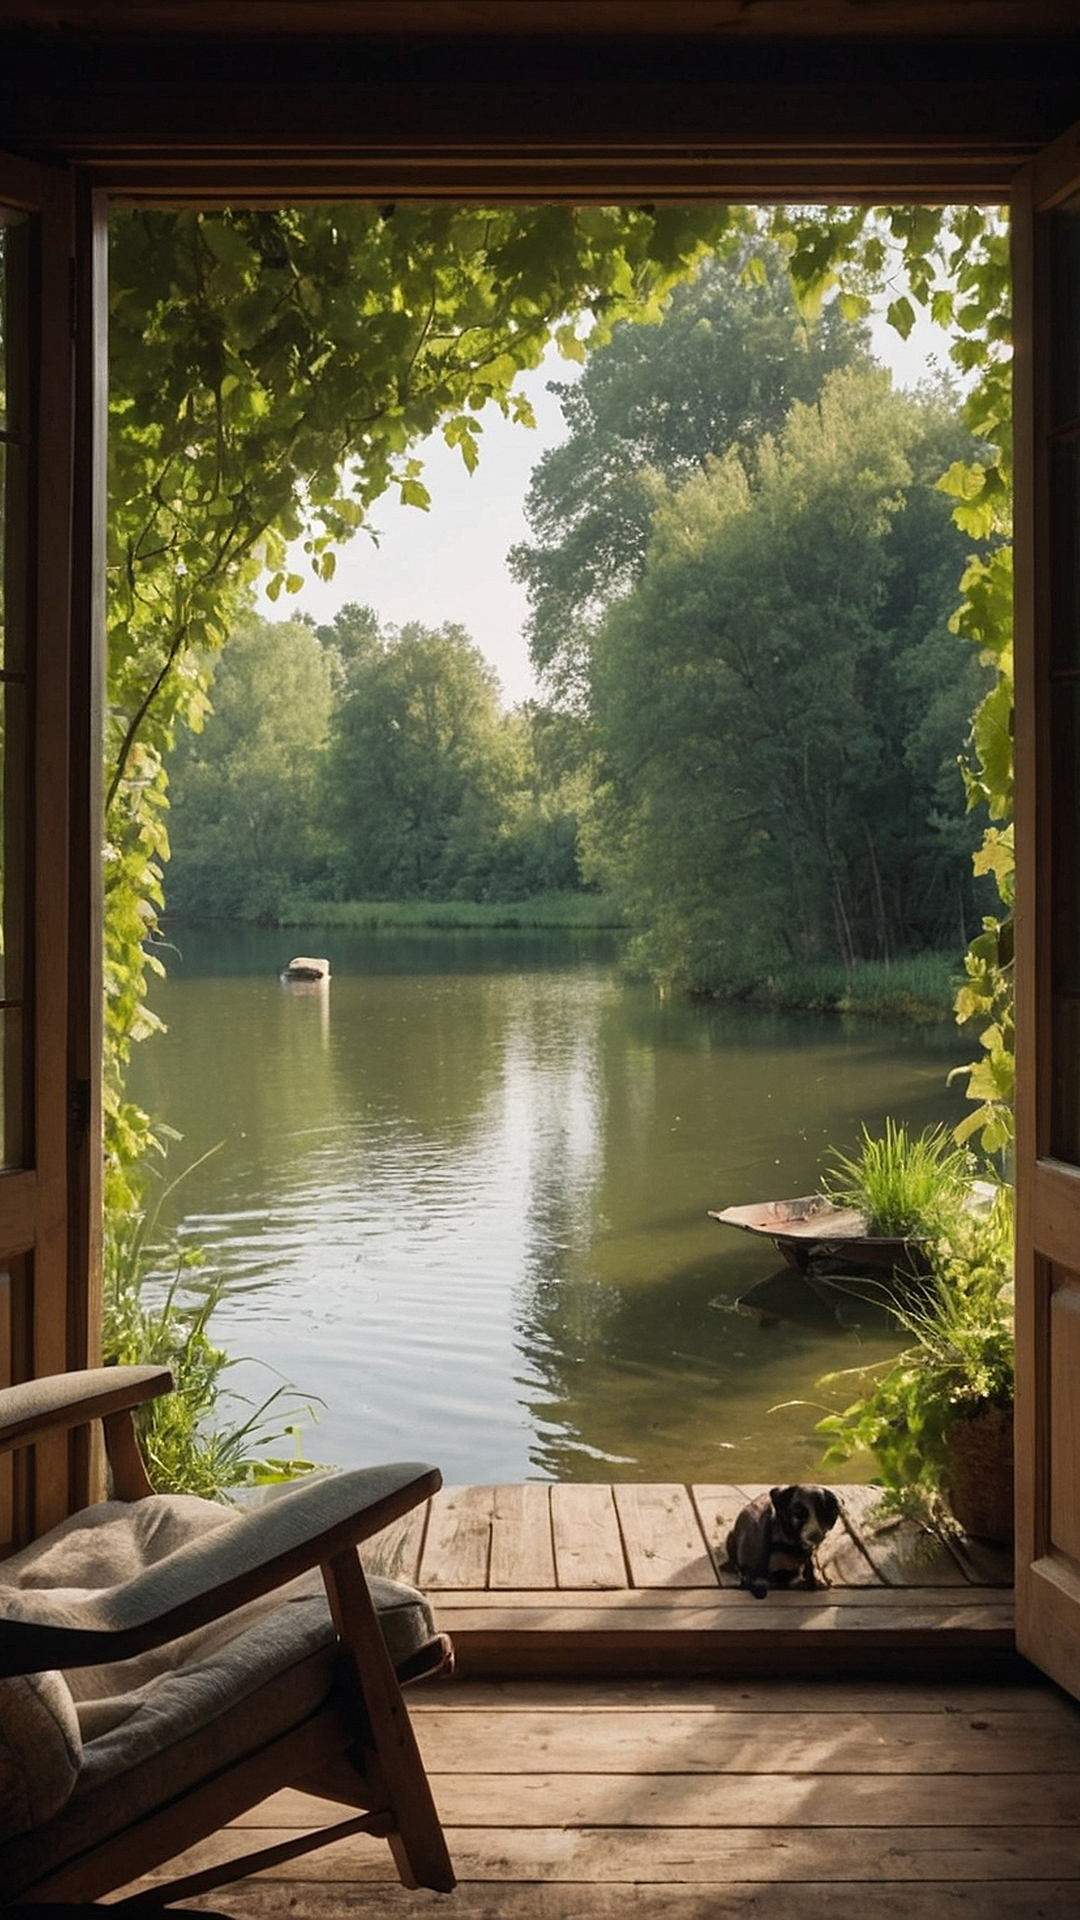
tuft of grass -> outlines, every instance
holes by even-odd
[[[929,1127],[913,1138],[905,1125],[886,1118],[883,1134],[874,1137],[864,1125],[861,1149],[853,1158],[835,1151],[823,1174],[823,1190],[835,1204],[856,1209],[866,1215],[868,1235],[892,1238],[939,1238],[950,1230],[964,1210],[973,1175],[972,1158],[943,1126]]]
[[[598,895],[571,892],[537,896],[519,901],[418,900],[396,901],[320,901],[296,899],[285,903],[278,917],[277,925],[344,928],[367,931],[423,929],[470,930],[614,929],[623,925],[622,915],[612,902]]]
[[[754,999],[782,1010],[832,1011],[866,1018],[896,1020],[911,1024],[931,1024],[953,1018],[953,1004],[962,973],[958,962],[952,954],[932,953],[889,961],[858,960],[850,967],[828,962],[795,966],[770,976],[751,991]]]
[[[282,1382],[255,1406],[228,1386],[226,1375],[236,1360],[212,1340],[208,1324],[226,1289],[221,1277],[204,1272],[204,1252],[158,1230],[161,1206],[183,1179],[209,1155],[205,1155],[159,1193],[153,1205],[107,1215],[105,1232],[103,1356],[106,1364],[156,1364],[171,1369],[175,1391],[145,1405],[135,1413],[140,1444],[154,1491],[187,1493],[222,1500],[230,1489],[281,1482],[310,1471],[314,1464],[301,1456],[301,1428],[287,1417],[289,1412],[315,1418],[313,1410],[292,1387]],[[283,1442],[292,1450],[280,1453]]]

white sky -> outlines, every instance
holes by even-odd
[[[438,433],[417,449],[433,504],[427,512],[399,505],[390,494],[375,504],[371,518],[380,535],[377,547],[365,533],[337,550],[336,573],[330,584],[312,580],[296,597],[256,603],[268,619],[285,619],[302,611],[327,624],[348,601],[371,605],[382,620],[399,626],[413,619],[431,627],[450,620],[461,624],[496,668],[508,706],[537,693],[523,635],[528,610],[524,590],[509,577],[505,558],[512,544],[530,537],[522,508],[531,472],[543,452],[566,436],[561,410],[546,383],[572,380],[579,369],[553,351],[542,366],[519,380],[532,403],[538,422],[533,431],[507,421],[490,405],[484,412],[479,466],[470,476],[457,450],[448,449]],[[928,374],[934,362],[947,365],[947,335],[921,319],[906,343],[882,320],[872,324],[874,351],[902,386],[913,386]],[[290,559],[296,573],[306,572],[309,562],[299,546]]]

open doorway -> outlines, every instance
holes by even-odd
[[[264,887],[283,857],[289,885],[312,905],[293,931],[230,933],[231,958],[164,921],[168,1039],[150,1041],[142,1103],[186,1135],[178,1160],[228,1142],[175,1199],[186,1258],[203,1237],[238,1285],[227,1344],[283,1368],[299,1390],[329,1404],[305,1448],[338,1464],[409,1443],[445,1461],[449,1478],[752,1482],[813,1477],[815,1380],[864,1354],[882,1357],[903,1340],[849,1301],[802,1289],[803,1315],[768,1313],[779,1326],[727,1312],[762,1272],[760,1259],[722,1254],[708,1208],[773,1192],[804,1193],[828,1148],[892,1113],[918,1129],[965,1104],[944,1076],[972,1043],[907,1029],[891,1054],[881,1026],[843,1026],[827,1010],[808,1049],[780,978],[785,947],[803,960],[829,947],[849,984],[858,958],[877,958],[886,988],[897,983],[908,945],[940,946],[949,928],[954,960],[988,904],[970,890],[962,788],[948,762],[983,689],[971,648],[946,631],[969,546],[934,485],[946,467],[970,467],[956,400],[889,396],[856,323],[854,294],[815,322],[792,301],[782,260],[749,234],[691,278],[694,234],[671,281],[671,314],[630,316],[609,346],[596,343],[594,394],[603,391],[605,352],[666,340],[683,390],[655,409],[666,421],[633,421],[587,491],[589,433],[619,442],[610,419],[585,419],[586,382],[567,388],[564,413],[579,422],[576,476],[551,508],[551,466],[536,479],[534,544],[522,543],[518,568],[535,583],[534,644],[563,698],[527,715],[516,740],[489,706],[488,760],[546,747],[557,779],[506,790],[511,804],[494,811],[489,767],[456,797],[426,809],[443,864],[413,871],[404,898],[506,917],[529,893],[519,884],[528,832],[566,825],[554,802],[618,761],[664,758],[666,784],[646,790],[630,823],[607,829],[606,872],[623,865],[623,899],[648,896],[638,947],[668,936],[667,977],[751,1000],[751,1009],[656,999],[615,983],[607,956],[594,950],[572,966],[552,927],[538,966],[536,940],[513,952],[455,931],[449,966],[417,913],[410,962],[385,939],[364,942],[363,895],[387,890],[357,790],[365,780],[368,810],[399,769],[379,764],[372,715],[383,698],[384,732],[402,734],[392,669],[435,633],[340,612],[283,626],[275,597],[252,622],[238,597],[221,614],[195,592],[201,563],[218,554],[251,587],[266,557],[274,593],[328,572],[336,541],[391,477],[414,514],[424,475],[411,465],[424,414],[396,401],[402,420],[381,442],[385,397],[350,429],[364,451],[347,499],[330,492],[345,441],[341,401],[327,372],[314,481],[304,480],[314,527],[294,560],[283,536],[296,531],[288,434],[310,440],[289,215],[179,216],[199,238],[165,295],[138,283],[149,262],[161,268],[172,216],[127,214],[132,270],[118,273],[114,332],[142,396],[126,418],[140,459],[169,461],[169,540],[152,514],[135,512],[118,550],[150,558],[154,591],[131,593],[113,703],[111,795],[145,852],[161,854],[159,759],[184,716],[203,718],[203,674],[229,627],[207,725],[172,762],[179,828],[186,810],[187,913],[275,918]],[[693,608],[717,545],[752,521],[752,538],[728,553],[744,652],[768,669],[760,699],[744,669],[741,706],[707,684],[709,621]],[[480,445],[480,403],[505,377],[469,361],[462,390],[424,397],[459,448]],[[761,330],[726,422],[703,342],[736,329],[739,302]],[[668,677],[634,682],[669,643],[657,607],[670,591],[683,519],[701,522],[672,623],[697,653],[674,651]],[[175,386],[187,302],[217,288],[218,330],[203,328],[189,411]],[[800,620],[798,569],[833,565],[834,605],[816,610],[814,712]],[[352,209],[368,245],[392,256],[403,224],[414,252],[421,209]],[[283,992],[276,977],[293,949],[333,952],[330,988]],[[235,512],[254,471],[282,525],[246,540]],[[774,722],[724,787],[718,743],[732,760],[745,736],[748,691]],[[232,418],[287,365],[291,411],[280,441],[263,402]],[[659,746],[643,737],[666,688],[698,676]],[[145,451],[162,391],[183,423],[174,444]],[[943,788],[908,822],[919,780],[896,784],[900,769],[931,768]],[[798,775],[815,834],[778,832]],[[701,977],[702,953],[727,921],[728,979]],[[694,925],[686,893],[715,885],[722,844],[728,894],[707,900]],[[666,796],[669,817],[628,874],[627,855]],[[311,766],[328,739],[351,748],[319,787]],[[550,588],[577,542],[577,600]],[[320,883],[341,910],[335,932],[317,933]],[[877,844],[883,823],[908,874],[906,892]],[[301,725],[305,661],[311,701],[325,700],[315,734]],[[469,643],[442,633],[443,663],[465,667]],[[729,909],[737,871],[753,897],[741,924]],[[592,807],[593,871],[604,870],[602,812]],[[251,337],[237,350],[221,320],[243,312]],[[595,884],[578,885],[580,955]],[[138,656],[152,629],[165,636],[148,674]],[[828,541],[845,511],[854,530],[835,556]],[[593,321],[573,324],[562,344],[574,356]],[[589,707],[606,675],[610,698],[603,717]],[[438,1426],[417,1434],[418,1408],[436,1410]],[[848,463],[830,520],[827,484]],[[181,637],[177,580],[194,625]],[[672,942],[697,939],[679,972]],[[586,491],[594,519],[564,507]],[[772,559],[785,593],[764,595]]]

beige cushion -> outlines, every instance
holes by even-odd
[[[82,1745],[78,1721],[70,1692],[59,1672],[0,1679],[0,1840],[35,1827],[55,1814],[67,1801],[79,1775]]]
[[[230,1615],[129,1661],[0,1685],[0,1707],[8,1720],[5,1688],[19,1689],[20,1720],[11,1709],[12,1753],[16,1751],[16,1727],[39,1726],[19,1738],[25,1772],[34,1773],[40,1752],[43,1779],[0,1790],[0,1841],[46,1821],[52,1830],[13,1848],[0,1847],[0,1872],[20,1886],[30,1884],[40,1859],[58,1857],[170,1797],[206,1770],[252,1750],[315,1712],[333,1684],[335,1635],[318,1569]],[[80,1512],[0,1565],[0,1614],[6,1589],[48,1591],[60,1602],[131,1579],[145,1567],[239,1519],[234,1509],[186,1496],[154,1496],[134,1503],[111,1502]],[[369,1583],[391,1657],[400,1670],[440,1644],[425,1598],[399,1583],[373,1578]],[[70,1817],[53,1818],[71,1797]]]

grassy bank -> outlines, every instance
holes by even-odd
[[[847,968],[837,961],[779,968],[757,979],[711,989],[710,996],[783,1011],[826,1011],[926,1025],[953,1018],[953,1001],[963,973],[962,960],[952,953],[932,953],[886,961],[862,960]]]
[[[621,916],[611,902],[597,895],[580,893],[563,893],[537,896],[517,902],[490,902],[413,900],[400,902],[339,901],[293,900],[284,906],[276,923],[283,927],[313,926],[370,931],[406,931],[416,929],[470,930],[610,929],[622,926]]]

